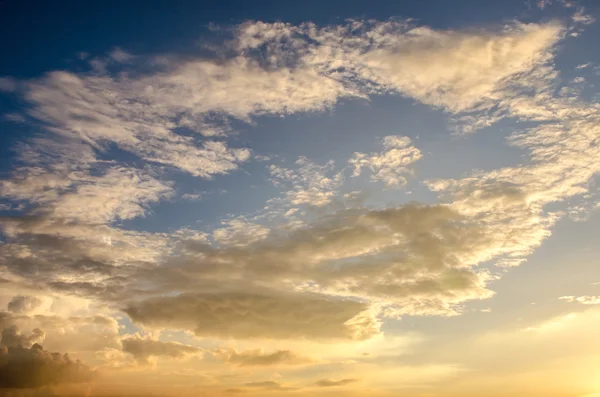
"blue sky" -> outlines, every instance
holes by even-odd
[[[5,54],[0,63],[0,322],[2,331],[0,368],[11,376],[0,377],[0,391],[16,396],[60,395],[225,395],[450,396],[512,395],[588,397],[600,396],[599,352],[593,331],[599,325],[598,212],[600,54],[597,50],[599,4],[593,1],[429,1],[226,2],[65,2],[54,4],[7,1],[0,3],[0,45]],[[55,350],[83,360],[80,368],[67,358],[50,361]],[[42,381],[36,372],[38,360],[50,371]]]

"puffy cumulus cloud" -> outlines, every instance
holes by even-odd
[[[37,308],[43,304],[42,300],[34,296],[14,296],[10,301],[7,306],[8,310],[14,313],[22,314],[27,314],[33,311]]]
[[[22,346],[28,348],[34,343],[42,344],[53,350],[73,352],[88,362],[93,361],[97,353],[106,348],[120,348],[118,322],[113,318],[99,315],[89,316],[69,316],[43,315],[39,314],[31,316],[6,312],[0,312],[0,326],[4,329],[2,333],[2,345],[15,347]],[[23,332],[19,330],[33,330],[30,332]],[[97,308],[90,311],[98,313]]]
[[[571,303],[578,303],[586,305],[593,305],[600,304],[600,296],[578,296],[580,297],[572,296],[564,296],[559,298],[560,300],[564,300]]]
[[[16,389],[35,388],[62,383],[83,382],[88,382],[94,379],[95,373],[85,365],[78,361],[71,360],[67,354],[53,353],[46,351],[39,344],[35,344],[29,348],[0,345],[0,389]]]
[[[19,389],[38,388],[44,386],[62,383],[79,382],[86,382],[92,380],[96,374],[88,367],[80,362],[71,360],[67,354],[53,353],[43,349],[41,345],[45,338],[45,332],[38,328],[33,329],[30,334],[21,332],[17,325],[11,325],[3,329],[0,344],[0,389]],[[0,317],[0,325],[4,326],[19,319],[5,312]]]
[[[222,223],[224,227],[213,230],[212,235],[213,238],[216,243],[226,245],[247,245],[265,238],[269,235],[270,229],[262,225],[251,222],[244,218],[235,218]]]
[[[407,166],[420,159],[422,155],[418,149],[411,145],[411,141],[409,137],[387,136],[381,141],[385,150],[383,152],[367,154],[356,152],[349,162],[354,168],[353,176],[360,176],[362,168],[368,168],[371,172],[371,181],[382,181],[387,187],[398,187],[406,185],[407,181],[404,175],[410,175],[412,172]]]
[[[203,352],[203,349],[197,347],[174,342],[164,342],[157,340],[145,339],[138,337],[129,337],[121,340],[123,351],[132,355],[138,363],[143,364],[151,363],[155,358],[164,357],[173,358],[177,359],[199,354]]]
[[[238,352],[232,349],[221,349],[215,352],[217,356],[230,363],[244,367],[257,366],[257,367],[264,366],[297,365],[310,363],[313,361],[308,358],[300,356],[289,350],[278,350],[272,353],[266,353],[259,349],[246,350],[238,353]]]
[[[296,160],[294,169],[282,167],[272,164],[268,168],[271,177],[270,180],[276,186],[291,187],[292,189],[285,192],[285,199],[292,207],[306,205],[317,207],[321,207],[330,203],[336,197],[337,192],[344,180],[343,171],[335,172],[334,162],[330,161],[323,165],[317,164],[302,156]]]
[[[365,313],[370,308],[366,304],[354,301],[335,299],[317,295],[268,292],[264,290],[252,293],[246,289],[232,292],[222,291],[215,293],[190,293],[169,297],[159,297],[129,304],[124,310],[134,321],[145,326],[192,330],[198,336],[222,338],[253,338],[282,339],[301,338],[334,339],[364,339],[378,333],[380,324],[376,319]]]
[[[338,380],[332,379],[322,379],[316,382],[315,381],[315,385],[322,387],[327,387],[344,386],[353,383],[357,382],[358,380],[353,378],[349,378],[347,379],[342,379]]]

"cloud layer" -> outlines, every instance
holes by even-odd
[[[501,279],[510,267],[521,265],[550,236],[554,225],[566,214],[596,207],[592,183],[600,170],[600,106],[581,97],[577,78],[563,87],[554,62],[559,46],[588,19],[580,8],[569,22],[509,23],[488,29],[438,30],[407,20],[373,21],[350,20],[340,25],[247,22],[223,31],[229,38],[203,56],[151,55],[131,54],[117,47],[104,57],[89,58],[86,72],[52,71],[27,81],[0,78],[0,89],[24,101],[19,120],[41,131],[17,145],[14,169],[0,182],[1,208],[0,283],[7,286],[0,299],[7,311],[1,312],[0,387],[21,389],[94,380],[95,370],[60,353],[50,353],[40,345],[84,356],[116,380],[124,373],[134,379],[144,371],[180,381],[184,391],[190,378],[215,392],[282,392],[306,388],[320,391],[373,386],[376,380],[389,387],[391,370],[407,369],[405,384],[420,384],[457,376],[464,370],[458,363],[403,364],[394,352],[368,357],[372,341],[387,340],[387,325],[405,316],[458,316],[471,310],[469,304],[495,296],[491,281]],[[308,153],[290,159],[253,153],[233,128],[240,123],[259,125],[262,116],[286,116],[331,110],[342,98],[369,100],[375,96],[399,95],[442,111],[454,132],[473,132],[502,122],[519,124],[505,142],[524,155],[518,163],[419,181],[416,169],[427,160],[424,139],[410,139],[411,131],[385,132],[378,141],[381,149],[350,151],[343,160],[313,160]],[[213,222],[191,223],[196,227],[142,229],[139,218],[152,216],[161,201],[177,202],[182,181],[217,182],[253,161],[260,161],[265,183],[278,192],[253,213],[229,214]],[[394,203],[369,205],[350,185],[394,194]],[[427,191],[428,202],[409,202],[400,188],[411,186]],[[561,296],[568,303],[598,304],[597,295]],[[183,200],[197,199],[201,193],[185,193]],[[178,367],[178,359],[192,364],[189,370]],[[330,348],[338,345],[353,355]]]

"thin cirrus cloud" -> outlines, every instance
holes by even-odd
[[[0,184],[0,190],[12,212],[0,218],[5,243],[0,248],[3,281],[13,286],[3,298],[1,366],[29,377],[3,377],[1,387],[24,388],[91,380],[97,375],[85,365],[48,352],[36,343],[51,343],[52,349],[70,350],[101,366],[123,353],[143,367],[187,359],[203,371],[215,364],[249,371],[232,380],[215,377],[212,383],[241,393],[294,391],[307,383],[322,390],[354,387],[377,378],[379,354],[369,366],[375,370],[356,377],[339,376],[333,369],[346,365],[350,374],[359,374],[364,361],[330,358],[318,381],[289,371],[289,378],[302,381],[273,380],[267,368],[302,371],[325,361],[296,351],[294,343],[358,343],[386,336],[385,325],[405,316],[458,316],[468,311],[467,304],[495,296],[491,281],[500,279],[509,267],[521,265],[548,236],[563,213],[547,207],[590,194],[589,183],[599,171],[598,105],[578,97],[576,91],[556,91],[559,73],[554,64],[557,48],[574,29],[591,21],[580,12],[570,22],[507,23],[501,29],[437,30],[406,20],[348,22],[337,26],[250,22],[233,27],[215,58],[134,55],[116,47],[107,57],[90,58],[89,72],[54,71],[27,81],[1,78],[0,89],[25,101],[21,117],[44,132],[18,145],[18,164]],[[342,205],[346,186],[364,174],[385,189],[407,186],[424,154],[418,143],[396,132],[380,140],[381,150],[349,153],[345,161],[320,162],[301,155],[290,168],[265,156],[254,156],[267,163],[267,180],[281,190],[257,215],[233,214],[204,230],[180,229],[161,232],[125,229],[120,222],[150,215],[155,204],[175,197],[177,175],[214,181],[252,161],[251,149],[235,143],[231,120],[254,124],[259,115],[284,116],[330,110],[343,98],[369,99],[380,94],[398,94],[443,111],[460,132],[473,132],[506,119],[525,123],[507,142],[524,153],[523,163],[469,172],[454,178],[429,178],[422,185],[438,195],[436,203],[405,203],[379,208],[363,205]],[[235,348],[222,345],[224,341],[273,344],[273,348]],[[565,296],[559,299],[589,305],[597,304],[596,296]],[[167,331],[178,331],[199,345],[166,339]],[[115,147],[140,161],[127,163],[111,157]],[[445,377],[458,376],[460,365],[441,363]],[[23,371],[19,366],[26,362],[47,372]],[[437,376],[424,370],[426,380]],[[182,196],[190,202],[201,196]]]

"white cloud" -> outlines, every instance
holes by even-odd
[[[349,162],[354,168],[354,176],[360,176],[362,168],[368,168],[371,172],[371,181],[381,181],[388,187],[400,187],[406,185],[407,181],[404,175],[410,175],[412,172],[407,166],[422,158],[421,152],[412,145],[409,137],[387,136],[381,141],[385,151],[378,153],[363,154],[365,153],[355,153]]]
[[[93,224],[103,224],[118,220],[130,219],[142,215],[146,212],[146,206],[172,194],[171,186],[155,179],[152,175],[141,170],[122,167],[113,167],[106,169],[102,175],[91,175],[87,171],[71,172],[67,169],[61,172],[53,173],[39,168],[29,167],[20,170],[14,179],[2,181],[0,188],[4,197],[19,200],[24,200],[36,205],[35,214],[45,216],[50,219]]]
[[[559,298],[560,300],[564,300],[571,303],[578,303],[586,305],[593,305],[600,304],[600,296],[564,296]]]
[[[116,80],[106,75],[94,76],[80,76],[65,72],[53,72],[41,79],[27,83],[26,99],[33,105],[28,114],[34,118],[50,124],[49,130],[53,133],[86,142],[98,150],[103,150],[107,144],[113,143],[149,161],[174,166],[199,177],[209,177],[215,174],[222,174],[237,168],[238,164],[249,159],[250,151],[243,148],[235,149],[229,148],[226,143],[219,141],[207,141],[198,145],[194,139],[177,134],[171,131],[177,127],[175,120],[186,109],[176,109],[177,105],[162,102],[172,100],[166,93],[155,93],[153,86],[163,84],[159,81],[141,81],[126,79]],[[186,103],[185,98],[177,97],[182,103]]]
[[[564,34],[564,28],[557,22],[542,24],[508,24],[497,30],[443,31],[414,25],[409,21],[368,22],[352,21],[345,25],[320,28],[309,23],[298,26],[280,23],[268,24],[260,22],[242,25],[237,36],[238,50],[260,48],[267,52],[269,61],[276,66],[291,58],[299,65],[309,65],[324,74],[343,82],[350,93],[371,92],[397,92],[454,113],[487,110],[499,105],[513,81],[550,61],[554,47]]]
[[[277,166],[272,164],[268,168],[271,177],[271,181],[277,186],[287,186],[291,185],[292,189],[285,192],[286,199],[291,205],[295,206],[308,205],[317,207],[321,207],[330,203],[334,198],[343,181],[343,172],[335,172],[334,166],[334,162],[330,161],[323,165],[319,165],[311,161],[305,157],[299,157],[295,163],[297,167],[293,169]]]
[[[585,11],[584,7],[579,7],[575,13],[573,14],[572,19],[574,23],[579,23],[585,25],[591,24],[595,22],[595,18],[594,17],[590,15],[585,13]]]
[[[244,218],[237,218],[222,222],[225,227],[214,229],[212,233],[213,238],[218,244],[243,246],[248,245],[261,240],[267,237],[270,231],[269,228],[249,221]]]

